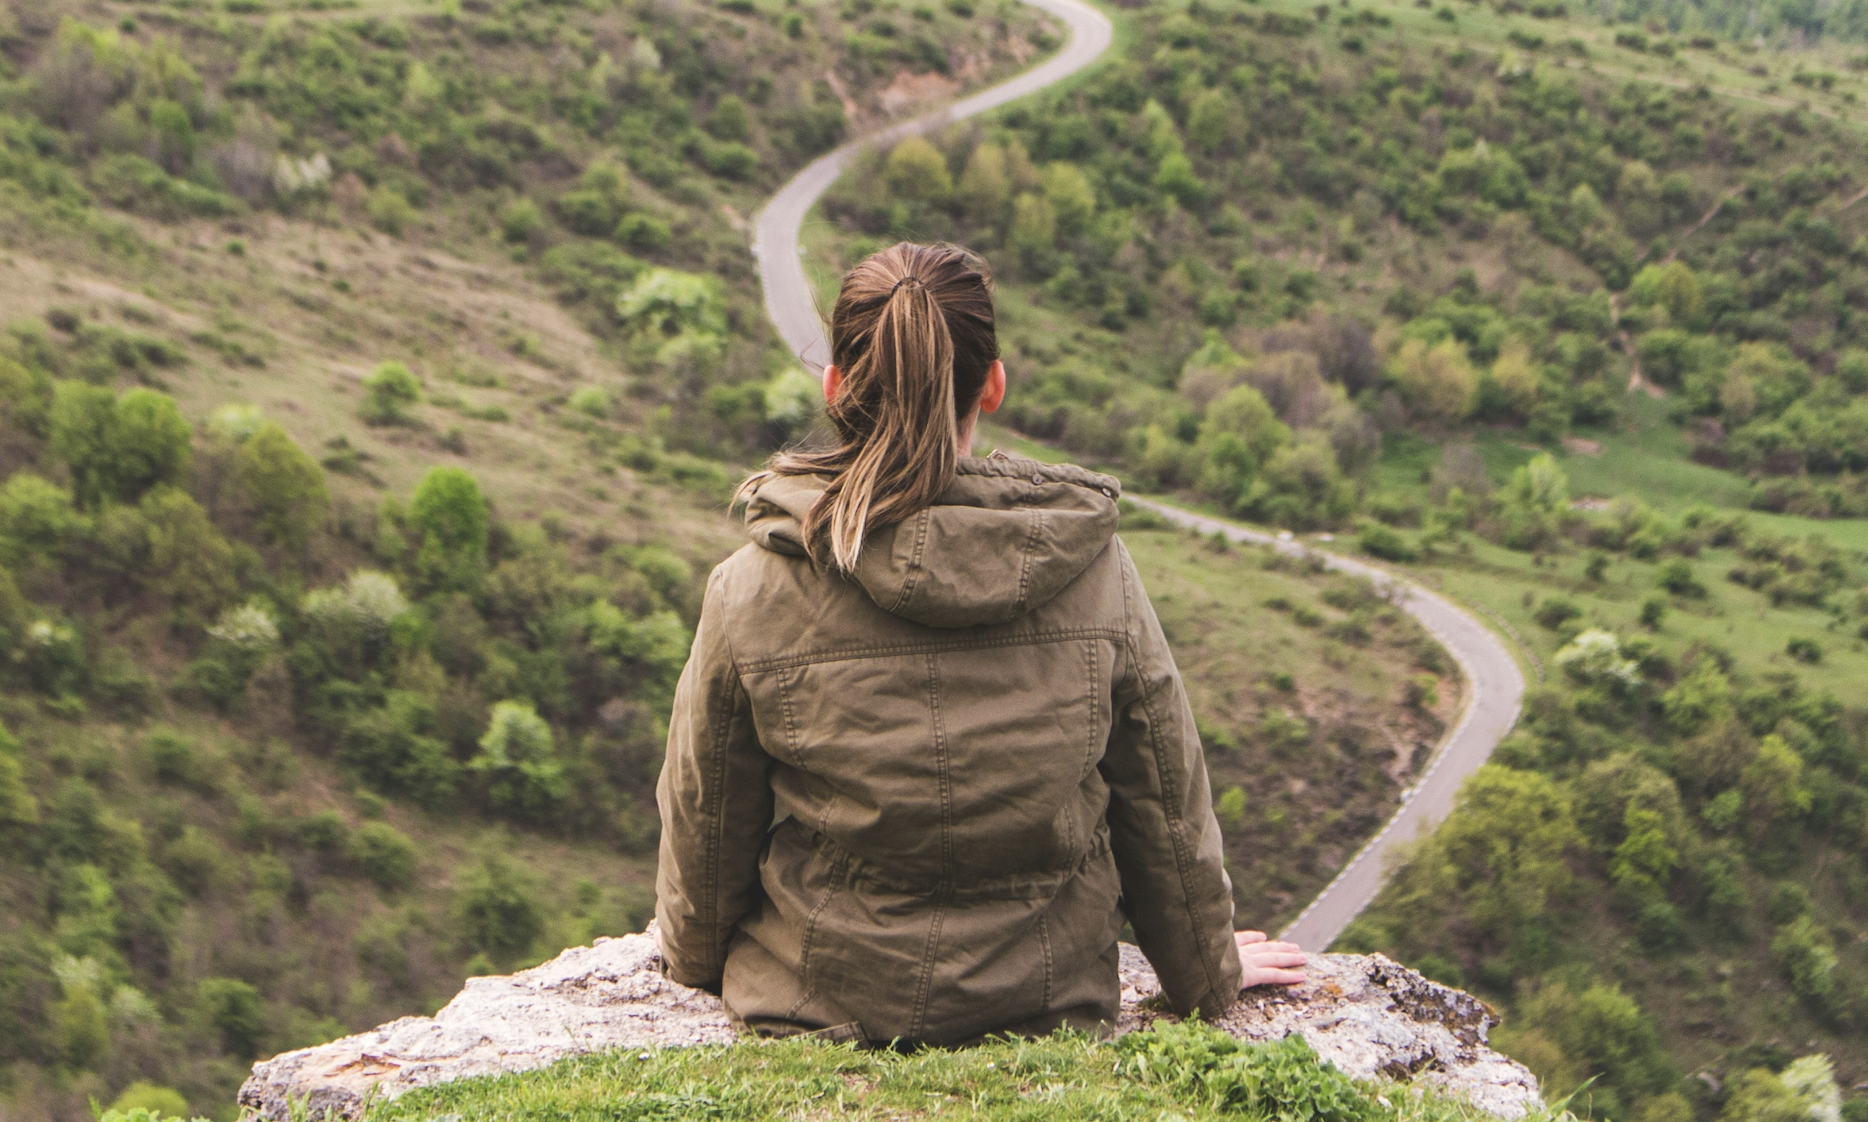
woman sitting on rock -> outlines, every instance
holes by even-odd
[[[1195,721],[1162,631],[1116,529],[1118,481],[1076,467],[970,454],[978,414],[997,410],[1007,390],[984,263],[954,247],[901,244],[872,255],[844,277],[831,322],[832,364],[823,371],[832,444],[783,454],[740,489],[752,541],[714,570],[675,703],[658,795],[662,820],[657,912],[665,972],[677,982],[720,992],[735,1024],[768,1035],[815,1031],[838,1040],[955,1045],[997,1033],[1042,1034],[1061,1027],[1107,1032],[1119,1011],[1118,937],[1126,917],[1176,1012],[1222,1013],[1247,985],[1301,981],[1299,949],[1233,928],[1233,902]]]

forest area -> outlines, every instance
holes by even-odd
[[[818,386],[765,323],[746,226],[768,193],[810,158],[875,125],[1021,70],[1058,46],[1056,25],[1013,0],[0,0],[0,1015],[0,1120],[236,1116],[232,1094],[254,1059],[439,1007],[467,976],[510,970],[649,919],[665,718],[710,568],[744,540],[726,509],[733,483],[818,420]],[[1628,1122],[1861,1122],[1868,1117],[1868,774],[1868,231],[1859,96],[1868,75],[1868,8],[1843,3],[1167,0],[1115,8],[1117,46],[1082,78],[981,119],[864,154],[807,225],[807,264],[818,282],[896,239],[960,241],[993,263],[1012,393],[980,445],[1112,471],[1129,488],[1383,561],[1497,623],[1535,681],[1517,729],[1337,950],[1380,950],[1499,1007],[1497,1042],[1579,1115]],[[1122,527],[1190,684],[1245,926],[1290,920],[1391,811],[1463,704],[1447,655],[1379,589],[1279,555],[1190,537],[1133,508]]]

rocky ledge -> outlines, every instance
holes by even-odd
[[[240,1104],[265,1119],[284,1122],[293,1103],[303,1102],[311,1116],[354,1118],[369,1100],[444,1081],[532,1069],[577,1054],[613,1048],[665,1047],[729,1042],[735,1037],[718,998],[662,977],[653,937],[639,933],[575,948],[538,967],[511,975],[469,979],[463,991],[433,1017],[409,1017],[317,1047],[290,1052],[259,1063],[239,1094]],[[1437,984],[1381,955],[1312,955],[1306,983],[1296,987],[1252,990],[1218,1025],[1241,1039],[1270,1040],[1301,1032],[1320,1056],[1353,1076],[1422,1082],[1459,1095],[1493,1115],[1515,1120],[1539,1103],[1536,1079],[1526,1068],[1486,1046],[1486,1033],[1497,1019],[1487,1005],[1466,993]],[[1123,1000],[1118,1032],[1134,1031],[1158,1019],[1156,977],[1138,950],[1122,946]]]

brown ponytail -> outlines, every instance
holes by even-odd
[[[831,483],[803,521],[804,544],[811,554],[845,571],[853,570],[867,534],[906,519],[931,505],[953,478],[957,460],[958,419],[976,405],[992,362],[998,358],[990,275],[981,261],[956,246],[901,243],[870,256],[845,275],[831,319],[831,357],[842,373],[841,388],[826,410],[838,443],[828,449],[782,453],[771,465],[772,474],[830,474]]]

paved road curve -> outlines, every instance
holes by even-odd
[[[1451,652],[1466,678],[1468,697],[1461,717],[1397,812],[1282,935],[1309,949],[1324,950],[1374,897],[1385,879],[1387,859],[1401,846],[1448,814],[1459,786],[1486,758],[1515,722],[1525,682],[1503,642],[1468,613],[1432,591],[1404,582],[1408,595],[1401,605]],[[853,140],[814,161],[787,182],[760,213],[754,245],[768,313],[788,347],[811,367],[820,368],[828,361],[828,342],[798,250],[802,220],[864,145],[886,145],[1001,105],[1065,78],[1095,61],[1112,41],[1112,25],[1101,13],[1077,0],[1025,0],[1064,21],[1071,36],[1061,51],[1032,70],[952,105]],[[1146,500],[1142,503],[1177,524],[1243,542],[1270,543],[1297,553],[1302,546]],[[1329,557],[1330,567],[1388,583],[1396,579],[1382,569],[1345,558]]]
[[[1461,715],[1389,822],[1349,862],[1281,936],[1307,949],[1324,950],[1373,899],[1385,881],[1390,860],[1399,849],[1447,817],[1461,782],[1481,766],[1516,721],[1526,680],[1502,641],[1469,613],[1438,594],[1374,566],[1353,559],[1323,554],[1329,568],[1401,587],[1406,592],[1400,606],[1425,627],[1456,660],[1465,679],[1467,694]],[[1136,502],[1175,523],[1206,534],[1221,533],[1233,541],[1272,545],[1294,554],[1305,552],[1303,545],[1139,498]]]
[[[758,259],[767,312],[789,349],[814,369],[827,364],[830,349],[799,254],[799,234],[805,216],[863,147],[874,145],[887,146],[908,136],[932,131],[956,120],[975,115],[1037,91],[1079,71],[1097,59],[1112,41],[1113,26],[1101,12],[1078,0],[1024,0],[1061,20],[1069,30],[1069,40],[1059,52],[1031,70],[951,105],[849,141],[806,166],[780,189],[758,216],[753,251]]]

